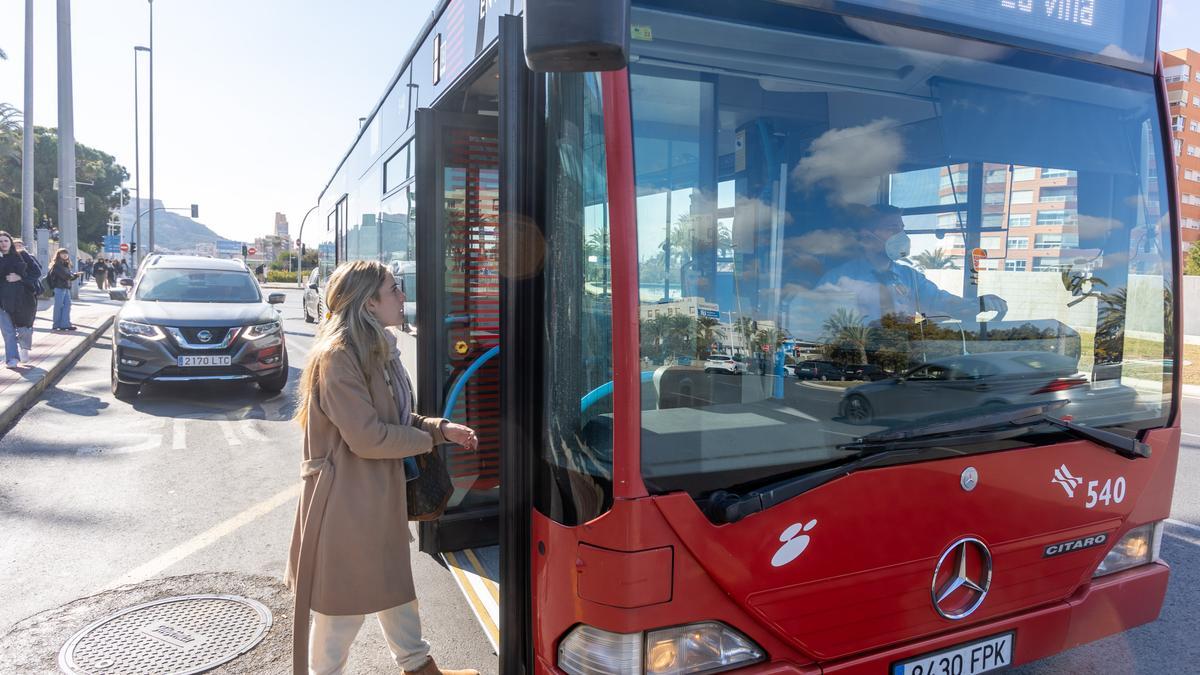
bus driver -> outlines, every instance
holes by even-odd
[[[1007,302],[995,295],[981,295],[979,305],[941,289],[916,268],[900,262],[910,254],[910,240],[905,231],[900,209],[887,204],[864,208],[849,221],[859,248],[858,254],[821,277],[817,291],[835,291],[849,294],[858,313],[870,324],[889,314],[900,314],[912,320],[919,313],[929,317],[940,316],[973,321],[980,311],[996,311],[999,318],[1007,312]]]

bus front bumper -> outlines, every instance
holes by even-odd
[[[1104,638],[1156,620],[1164,602],[1170,566],[1160,561],[1096,579],[1062,602],[879,652],[840,661],[807,666],[797,666],[783,660],[774,660],[727,672],[743,675],[883,675],[891,672],[894,664],[909,658],[943,650],[998,634],[1015,631],[1013,666],[1046,658],[1078,646]],[[562,673],[539,657],[536,670],[540,673]]]

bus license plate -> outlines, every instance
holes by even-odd
[[[231,366],[231,356],[227,355],[186,355],[177,357],[179,367],[200,367],[227,366]]]
[[[892,670],[892,675],[975,675],[1007,667],[1012,664],[1015,631],[994,636],[943,651],[924,655],[894,664]]]

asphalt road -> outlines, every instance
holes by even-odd
[[[243,579],[252,591],[257,580],[281,578],[295,510],[301,432],[291,421],[295,382],[312,342],[313,327],[302,322],[298,291],[289,291],[284,311],[293,379],[283,394],[270,396],[247,384],[149,386],[133,404],[116,401],[109,392],[110,341],[104,338],[0,440],[0,637],[23,620],[111,589],[154,579],[179,578],[189,592],[229,577]],[[1184,433],[1172,517],[1185,525],[1169,525],[1163,540],[1163,557],[1174,567],[1164,611],[1157,622],[1016,670],[1021,673],[1159,673],[1200,671],[1200,644],[1195,639],[1200,609],[1200,398],[1184,398]],[[414,572],[426,635],[442,665],[470,665],[494,674],[497,660],[449,574],[430,557],[413,551]],[[394,672],[378,629],[370,622],[358,638],[349,673]],[[836,393],[826,401],[815,391],[811,405],[834,404]]]

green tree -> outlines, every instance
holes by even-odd
[[[699,359],[706,359],[710,353],[711,345],[716,341],[716,329],[721,323],[716,319],[708,317],[699,317],[696,322],[696,345],[697,349],[696,356]]]
[[[931,251],[925,251],[916,255],[912,256],[912,261],[922,269],[958,269],[952,256],[948,254],[940,247]]]
[[[865,317],[850,309],[842,307],[835,310],[823,323],[823,328],[826,334],[826,354],[837,362],[852,364],[867,364],[867,348],[872,338],[872,329],[866,325]]]
[[[85,210],[78,214],[78,238],[82,245],[99,242],[104,235],[113,209],[118,208],[127,195],[120,185],[128,178],[128,172],[109,154],[76,142],[76,173],[73,180],[93,185],[77,185],[77,196],[84,198]],[[58,192],[53,189],[53,183],[58,174],[58,138],[56,129],[35,127],[35,179],[36,191],[34,195],[35,221],[39,223],[47,216],[54,225],[58,223]],[[0,223],[10,227],[21,222],[20,212],[21,206],[21,129],[0,129]]]
[[[1200,275],[1200,244],[1193,244],[1186,253],[1184,274],[1189,275]]]

